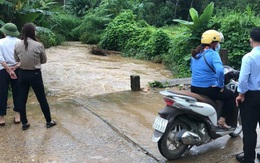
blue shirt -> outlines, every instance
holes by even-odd
[[[242,59],[241,69],[240,71],[238,87],[238,92],[243,94],[247,92],[249,90],[253,91],[258,90],[260,90],[260,73],[259,75],[260,67],[260,46],[259,46],[252,48],[251,52],[247,53]]]
[[[224,70],[222,62],[220,57],[218,53],[215,51],[211,49],[206,49],[208,50],[204,50],[204,52],[197,54],[198,59],[191,58],[191,69],[192,73],[191,84],[193,86],[205,88],[213,86],[218,86],[216,87],[223,88],[224,86]],[[203,55],[205,55],[205,58],[210,66],[214,69],[216,73],[214,73],[206,63],[204,59]]]

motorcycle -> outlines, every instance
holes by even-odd
[[[227,124],[231,125],[233,127],[230,129],[223,129],[218,127],[217,122],[221,111],[222,103],[221,101],[215,101],[206,96],[198,94],[183,90],[177,91],[164,90],[159,92],[165,97],[163,97],[166,104],[165,108],[159,111],[157,116],[153,124],[154,131],[152,141],[158,143],[158,148],[160,152],[163,156],[169,160],[180,158],[187,150],[191,149],[194,145],[199,146],[207,143],[222,136],[229,135],[233,138],[238,136],[242,131],[242,127],[239,109],[234,109],[233,117],[226,120]],[[237,95],[237,91],[239,71],[234,69],[229,66],[225,65],[224,67],[225,83],[225,87],[230,90]]]

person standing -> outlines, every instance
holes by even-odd
[[[41,70],[41,64],[47,63],[47,59],[44,47],[36,38],[35,33],[35,26],[30,23],[26,23],[22,29],[22,40],[17,43],[15,47],[15,53],[14,51],[15,60],[20,63],[20,68],[18,82],[20,90],[20,106],[21,106],[20,110],[22,125],[22,129],[25,130],[29,128],[30,126],[27,119],[26,110],[26,106],[29,90],[31,86],[33,89],[45,118],[46,122],[46,127],[49,128],[56,125],[56,121],[52,121],[49,105],[45,93],[44,87]]]
[[[229,90],[224,87],[224,68],[220,57],[218,53],[220,46],[220,42],[224,40],[223,34],[215,30],[206,30],[202,35],[201,40],[201,44],[197,48],[192,50],[191,65],[191,70],[192,74],[191,81],[191,92],[192,92],[208,96],[209,97],[214,100],[223,100],[223,107],[218,123],[219,128],[226,129],[231,129],[235,125],[233,121],[230,127],[226,122],[226,118],[233,119],[234,113],[236,108],[235,103],[235,96],[233,92]]]
[[[260,27],[251,30],[250,37],[250,44],[252,48],[251,52],[250,52],[243,56],[242,61],[239,79],[238,82],[238,89],[239,94],[236,98],[236,105],[240,107],[242,125],[243,131],[243,149],[244,153],[236,155],[236,159],[241,162],[246,163],[253,163],[255,159],[255,154],[256,154],[255,150],[257,141],[257,133],[256,131],[257,123],[260,122],[260,76],[259,72],[260,68]],[[257,155],[259,159],[260,157],[259,152]]]
[[[13,109],[15,113],[14,121],[15,125],[20,123],[20,117],[18,101],[18,88],[17,77],[19,69],[19,65],[17,63],[14,58],[14,49],[16,42],[20,41],[21,40],[16,37],[18,37],[20,33],[19,33],[15,24],[11,23],[6,23],[0,30],[3,33],[5,37],[1,39],[0,40],[0,93],[0,126],[4,126],[5,125],[5,121],[4,116],[6,115],[6,111],[8,98],[8,92],[9,86],[11,86],[13,99],[14,108]]]

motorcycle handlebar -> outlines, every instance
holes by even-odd
[[[228,84],[230,81],[232,79],[236,81],[238,81],[240,71],[236,70],[232,70],[228,72],[225,74],[225,84]]]

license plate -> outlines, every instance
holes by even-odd
[[[168,123],[168,120],[162,118],[158,116],[157,116],[153,124],[153,128],[156,130],[160,131],[160,132],[164,133]]]

